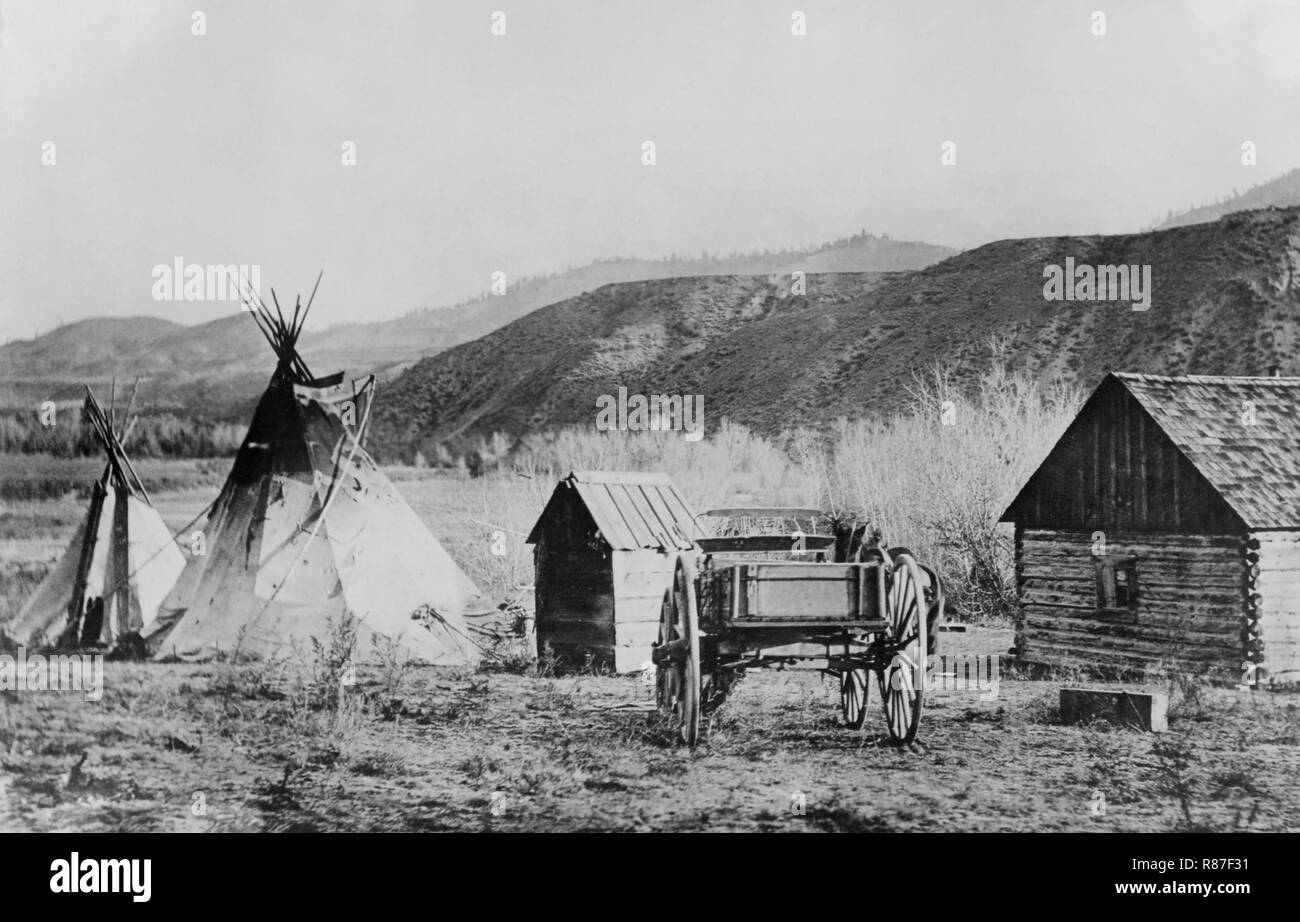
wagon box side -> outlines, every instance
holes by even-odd
[[[740,626],[754,621],[767,625],[878,622],[884,609],[885,569],[876,563],[848,564],[786,562],[724,562],[710,569],[701,602],[704,621]]]

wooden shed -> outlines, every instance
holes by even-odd
[[[1232,678],[1293,683],[1300,679],[1300,378],[1187,376],[1173,377],[1120,373],[1107,375],[1001,518],[1015,524],[1015,562],[1020,601],[1016,648],[1029,661],[1091,663],[1106,666],[1191,668]]]
[[[537,643],[540,652],[547,643],[564,666],[585,666],[589,654],[593,664],[622,672],[637,670],[650,659],[651,646],[657,639],[662,598],[672,579],[672,569],[678,551],[692,549],[703,532],[667,474],[597,471],[574,472],[560,482],[526,541],[534,545]]]

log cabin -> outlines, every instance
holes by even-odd
[[[593,471],[571,473],[559,483],[526,541],[534,546],[537,647],[542,652],[548,645],[560,666],[570,668],[589,666],[623,672],[638,670],[649,660],[651,647],[657,639],[664,591],[670,586],[677,552],[692,549],[703,532],[667,474]]]
[[[1107,375],[1000,518],[1014,524],[1015,572],[1020,601],[1014,651],[1030,662],[1085,664],[1122,670],[1192,669],[1247,683],[1294,683],[1300,680],[1300,378],[1191,376],[1177,377],[1118,373]]]

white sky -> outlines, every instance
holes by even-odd
[[[613,255],[719,252],[820,242],[861,229],[962,247],[1011,236],[1131,232],[1175,211],[1276,176],[1300,163],[1300,3],[1295,0],[1124,0],[847,0],[841,3],[812,0],[489,0],[485,2],[145,0],[0,2],[0,340],[27,336],[84,316],[153,314],[188,323],[212,319],[236,305],[152,301],[152,267],[181,256],[191,263],[258,263],[264,290],[308,291],[318,269],[326,269],[314,324],[386,317],[484,292],[496,268],[513,278]],[[957,167],[939,165],[943,140],[957,142]],[[790,35],[791,11],[807,13],[808,36]],[[1240,144],[1257,142],[1258,166],[1241,165]],[[658,165],[640,165],[643,140],[657,143]],[[1091,35],[1091,12],[1107,13],[1107,36]],[[357,166],[339,163],[344,140],[357,143]],[[206,12],[207,36],[191,35],[191,13]],[[489,34],[494,10],[506,12],[507,35]],[[57,144],[57,166],[40,163],[44,141]]]

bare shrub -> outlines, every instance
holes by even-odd
[[[907,545],[922,560],[936,565],[946,586],[950,616],[963,621],[1010,617],[1016,601],[1010,528],[997,522],[1000,515],[1073,418],[1082,399],[1077,389],[1059,383],[1043,386],[1027,374],[1011,370],[1004,343],[992,342],[990,368],[970,387],[960,388],[950,370],[938,365],[916,378],[909,390],[912,400],[907,412],[883,420],[841,421],[829,438],[802,433],[794,442],[804,468],[816,480],[821,504],[842,520],[856,520],[881,530],[887,543]]]

